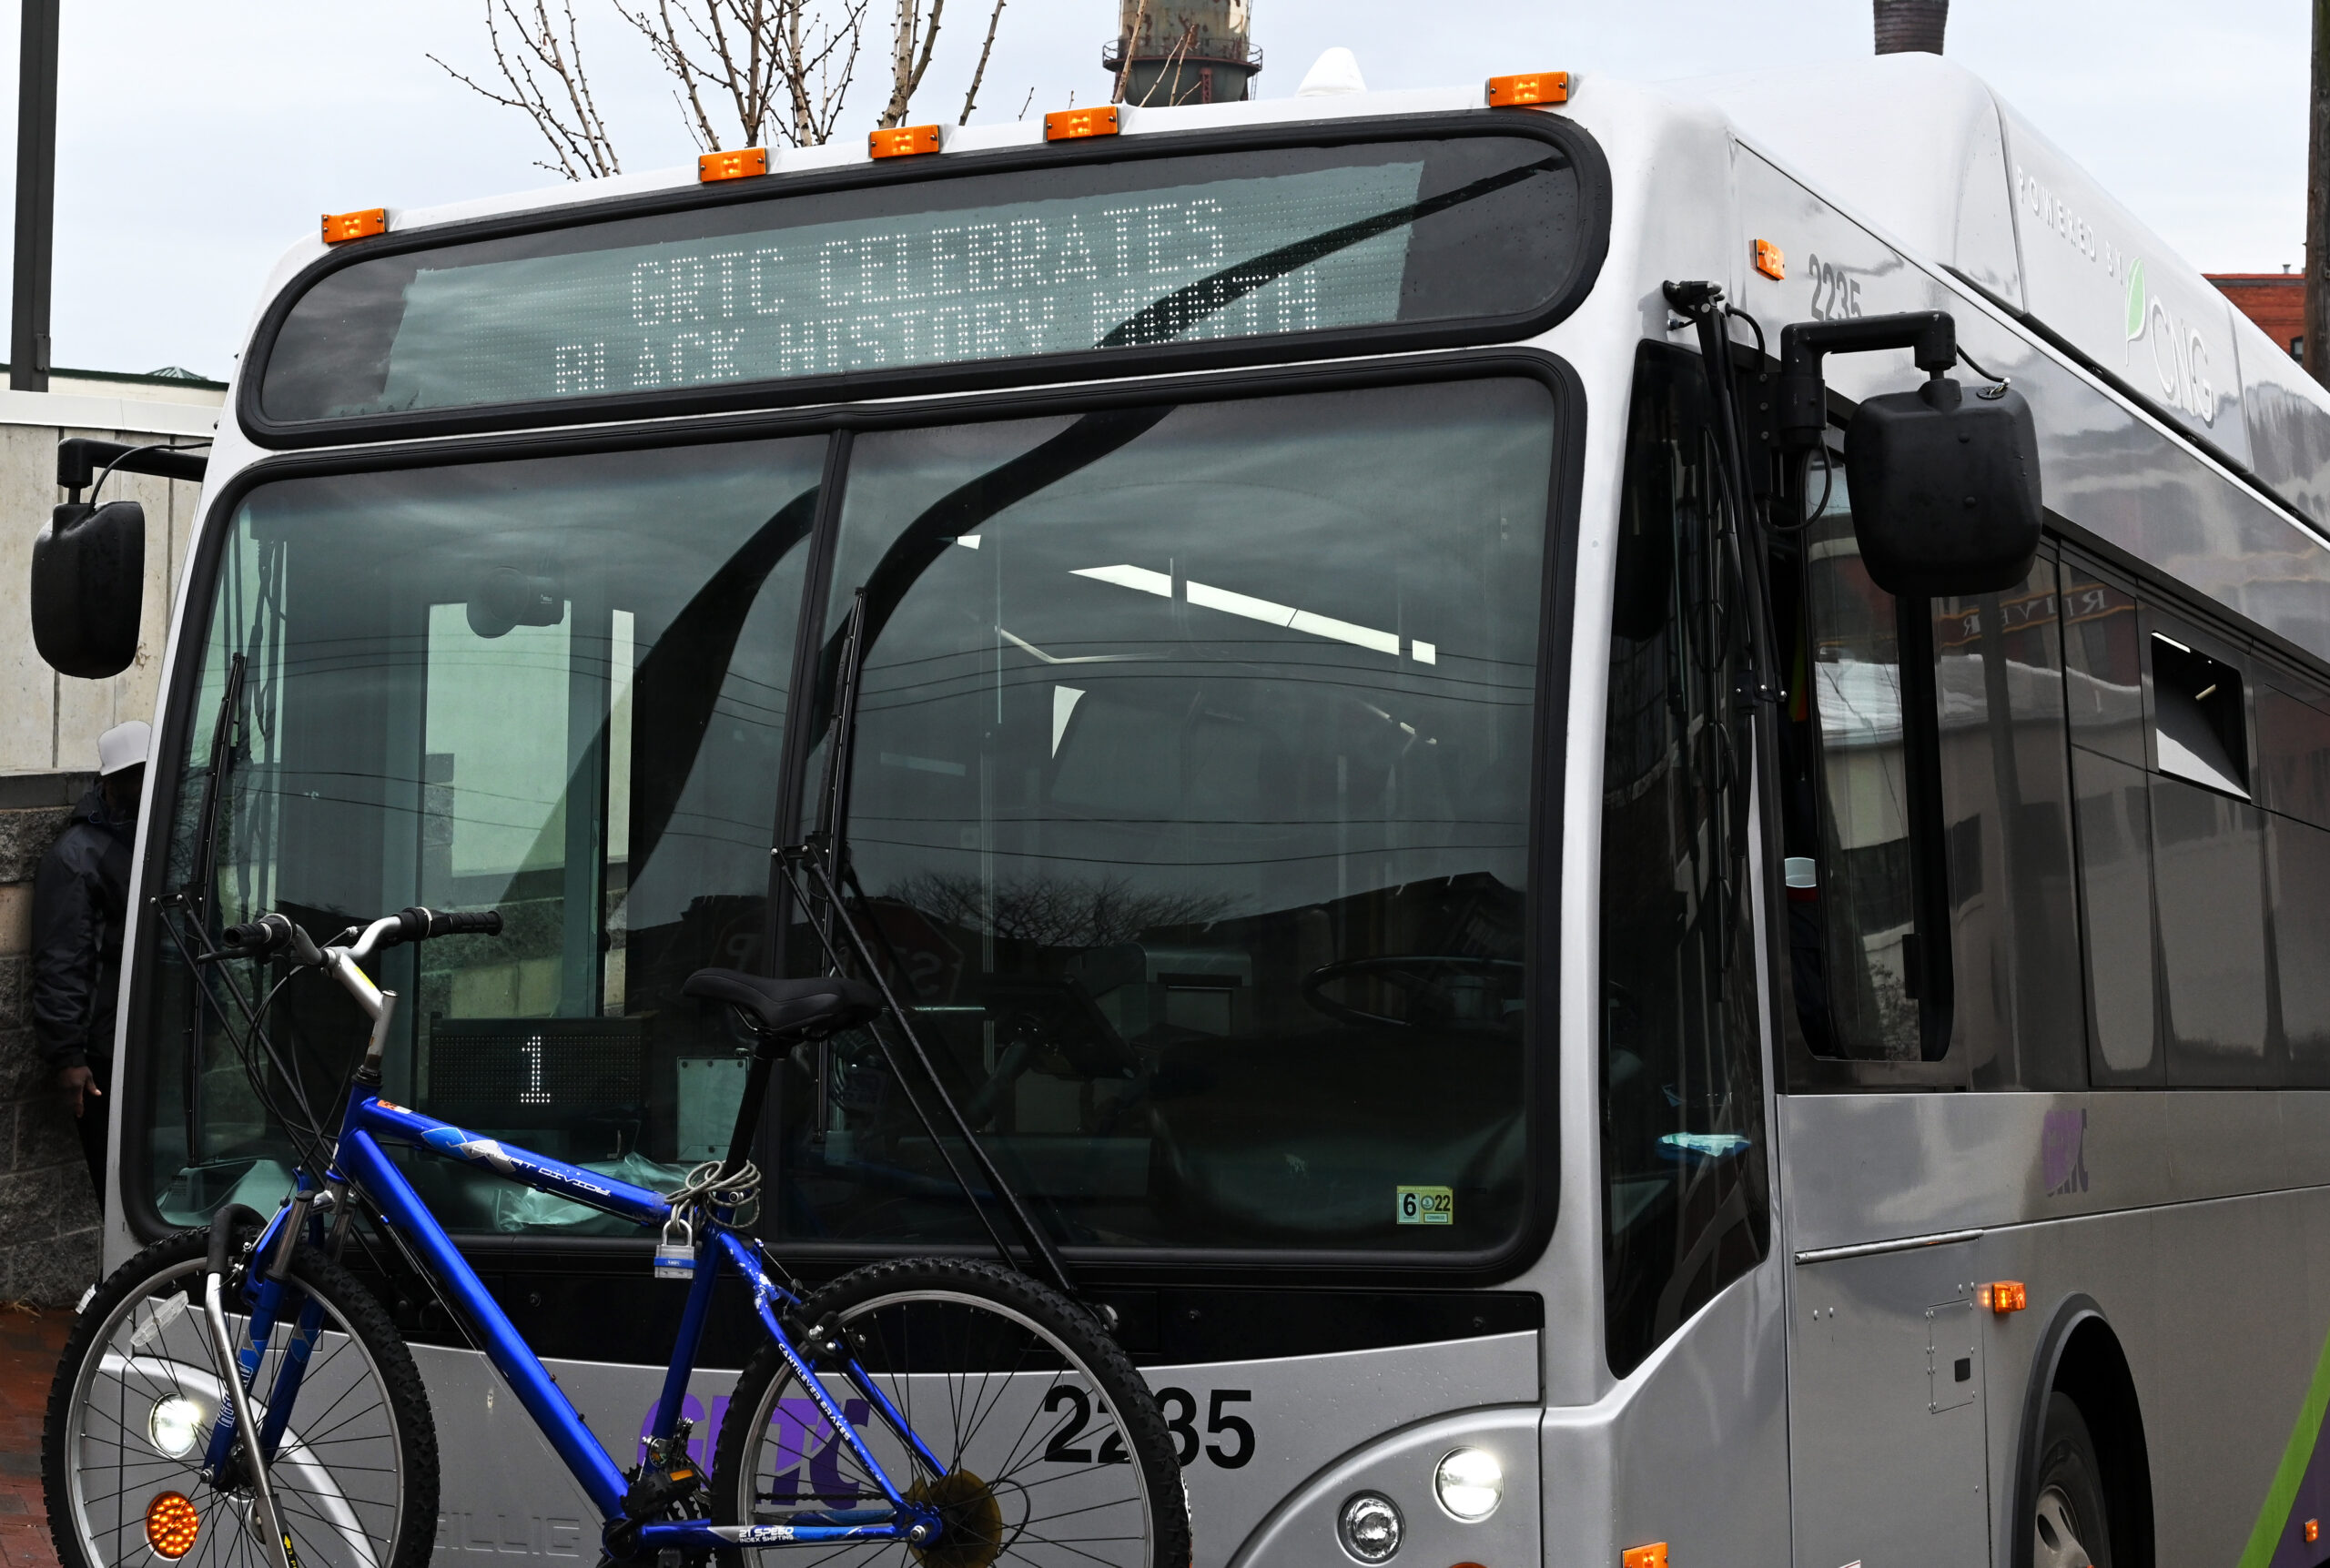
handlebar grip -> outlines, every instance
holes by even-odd
[[[270,945],[271,932],[266,922],[262,920],[243,923],[228,926],[221,932],[221,946],[227,949],[245,951],[260,950]]]
[[[416,941],[430,937],[467,934],[499,935],[504,927],[501,914],[497,910],[441,913],[413,905],[401,911],[397,917],[400,924],[393,936],[396,942]]]
[[[437,916],[431,921],[430,936],[472,934],[497,936],[503,931],[503,917],[499,910],[454,913]]]

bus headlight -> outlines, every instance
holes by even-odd
[[[1479,1522],[1493,1514],[1502,1501],[1502,1469],[1494,1456],[1482,1448],[1465,1447],[1454,1450],[1441,1460],[1434,1475],[1435,1493],[1442,1506],[1451,1516],[1466,1522]]]
[[[1377,1492],[1360,1492],[1345,1502],[1338,1518],[1338,1535],[1346,1553],[1360,1563],[1374,1565],[1388,1561],[1398,1551],[1403,1533],[1403,1520],[1397,1506],[1388,1498]]]
[[[194,1448],[207,1412],[191,1399],[172,1395],[157,1401],[152,1408],[147,1423],[148,1435],[156,1450],[173,1459],[185,1459]]]

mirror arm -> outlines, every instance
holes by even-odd
[[[73,502],[80,501],[80,491],[92,486],[101,465],[121,470],[201,483],[207,471],[207,454],[166,444],[134,445],[89,438],[70,438],[58,442],[56,485],[67,491]],[[193,446],[208,446],[208,439],[188,443]]]
[[[1947,311],[1917,311],[1831,321],[1794,323],[1782,329],[1778,424],[1782,444],[1792,450],[1808,450],[1818,443],[1827,423],[1826,393],[1821,369],[1824,355],[1910,349],[1917,366],[1939,380],[1957,359],[1954,320]]]

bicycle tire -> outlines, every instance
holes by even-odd
[[[937,1539],[917,1548],[899,1541],[723,1550],[722,1568],[792,1563],[856,1568],[884,1562],[929,1568],[988,1568],[999,1563],[1051,1568],[1189,1568],[1191,1532],[1176,1447],[1147,1383],[1090,1312],[1042,1284],[992,1264],[960,1259],[906,1259],[875,1264],[838,1279],[804,1303],[803,1322],[841,1331],[869,1378],[947,1469],[936,1476],[853,1391],[819,1347],[799,1347],[883,1467],[907,1495],[935,1502],[946,1522]],[[882,1503],[864,1469],[806,1399],[776,1345],[766,1343],[747,1362],[729,1403],[714,1450],[712,1512],[714,1523],[765,1522],[780,1502]],[[1036,1499],[1037,1486],[1068,1487]]]
[[[150,1544],[145,1521],[155,1499],[173,1491],[192,1503],[198,1524],[179,1568],[271,1568],[273,1558],[253,1528],[245,1485],[215,1486],[201,1476],[203,1451],[219,1393],[200,1301],[209,1232],[183,1231],[147,1247],[105,1280],[77,1314],[50,1391],[42,1444],[44,1496],[61,1568],[152,1568],[173,1561]],[[348,1271],[313,1247],[296,1250],[285,1317],[253,1383],[261,1408],[282,1369],[292,1322],[309,1297],[323,1308],[321,1326],[269,1478],[304,1568],[424,1568],[434,1545],[439,1482],[436,1442],[425,1391],[410,1352],[384,1310]],[[238,1292],[229,1288],[228,1321],[241,1351],[249,1345]]]

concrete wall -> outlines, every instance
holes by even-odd
[[[30,634],[28,581],[32,542],[55,505],[67,498],[55,484],[56,443],[76,434],[130,443],[208,437],[219,412],[217,390],[109,381],[84,383],[59,379],[52,394],[0,391],[0,1300],[71,1305],[97,1273],[100,1224],[70,1111],[34,1049],[26,1014],[32,882],[38,865],[93,775],[97,734],[125,719],[153,718],[164,649],[198,493],[195,484],[118,473],[106,482],[105,498],[140,501],[147,518],[146,606],[138,656],[121,675],[98,683],[61,677],[39,659]]]
[[[93,768],[96,735],[127,718],[150,718],[157,693],[162,651],[198,491],[193,483],[116,473],[106,483],[105,498],[139,501],[147,513],[147,602],[140,651],[131,668],[108,681],[88,682],[59,676],[41,662],[32,643],[26,588],[33,541],[55,505],[67,498],[54,483],[56,442],[74,434],[129,442],[207,435],[217,409],[162,402],[83,410],[74,406],[111,400],[26,393],[0,394],[0,774]],[[22,422],[24,412],[68,417],[86,411],[142,418],[135,427]],[[19,410],[16,405],[36,401],[63,406]]]

